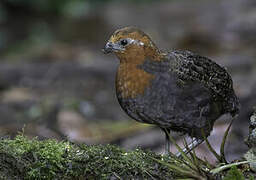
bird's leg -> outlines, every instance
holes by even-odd
[[[169,135],[166,134],[166,137],[165,142],[166,140],[165,145],[165,154],[170,154],[170,147],[171,143],[170,142]]]
[[[187,154],[187,153],[191,152],[191,151],[205,141],[202,139],[200,139],[192,138],[192,142],[186,147],[182,150],[183,152]],[[181,153],[179,152],[177,153],[176,154],[177,157],[181,157]]]
[[[163,128],[162,130],[164,131],[165,135],[165,154],[168,154],[166,155],[170,154],[170,139],[169,138],[170,134],[170,130]]]

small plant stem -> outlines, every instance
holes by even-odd
[[[221,162],[227,163],[225,156],[225,152],[224,151],[226,140],[230,130],[232,124],[234,120],[234,119],[233,117],[229,125],[224,134],[222,141],[220,150],[221,158]]]
[[[221,161],[221,157],[213,148],[206,137],[204,132],[202,129],[202,134],[206,143],[207,146],[210,151],[216,158],[220,163]]]
[[[187,162],[191,169],[192,168],[193,170],[197,170],[196,166],[194,165],[192,161],[188,156],[186,153],[184,153],[182,149],[170,135],[169,138],[171,142],[172,142],[181,154],[181,155],[184,159],[185,161],[183,162]]]
[[[227,169],[232,167],[233,166],[237,166],[243,164],[250,163],[254,161],[243,161],[241,162],[237,162],[221,166],[222,167],[218,167],[216,168],[211,170],[210,173],[211,173],[215,174]]]

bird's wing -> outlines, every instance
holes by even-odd
[[[227,112],[238,111],[239,102],[234,92],[233,87],[233,83],[231,77],[228,73],[225,68],[219,65],[213,61],[207,58],[193,53],[188,51],[173,51],[168,54],[168,58],[171,65],[171,71],[177,74],[178,78],[185,83],[188,81],[193,81],[201,83],[206,88],[211,90],[212,96],[215,100],[220,100],[224,102],[224,108],[226,105]]]

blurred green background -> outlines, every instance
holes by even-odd
[[[190,50],[211,58],[220,64],[226,67],[232,76],[235,90],[240,99],[242,106],[241,112],[233,127],[227,150],[230,159],[234,159],[246,151],[247,147],[242,143],[248,131],[248,120],[256,101],[256,49],[256,3],[249,0],[236,0],[218,1],[202,0],[192,1],[180,0],[162,1],[152,0],[148,1],[94,0],[0,0],[0,136],[13,136],[23,129],[24,133],[31,137],[37,136],[41,139],[50,138],[63,139],[90,144],[107,143],[117,144],[125,148],[134,148],[138,146],[158,152],[163,152],[164,135],[157,129],[151,126],[140,124],[132,120],[123,113],[115,97],[114,79],[118,61],[114,56],[106,56],[101,51],[108,38],[116,29],[127,26],[137,26],[150,35],[160,49],[169,49]],[[225,116],[216,122],[215,128],[210,139],[217,150],[221,137],[230,119]],[[204,156],[208,155],[203,145],[198,151]]]

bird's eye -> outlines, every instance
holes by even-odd
[[[122,39],[120,42],[121,45],[124,46],[128,44],[128,41],[126,39]]]

